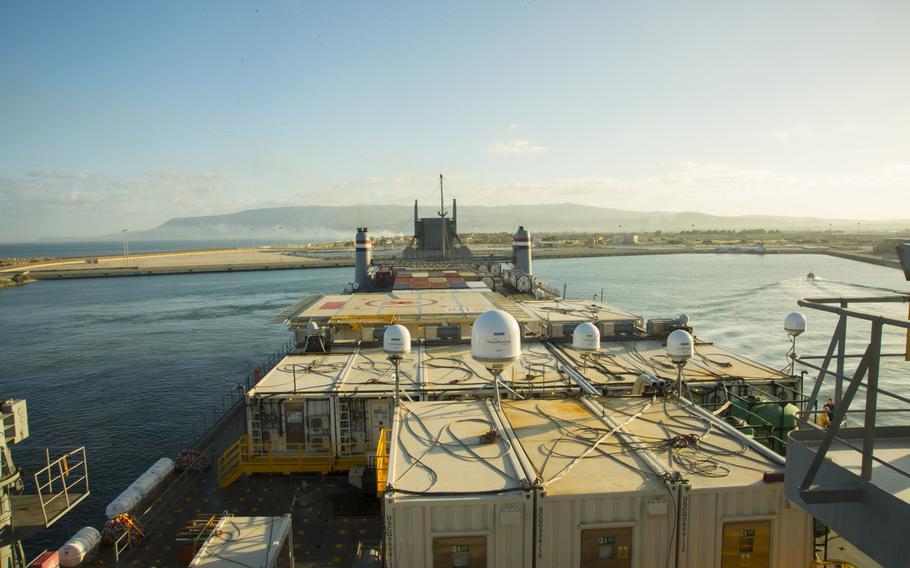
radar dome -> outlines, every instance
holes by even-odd
[[[678,318],[677,320],[681,326],[685,327],[689,325],[690,317],[686,314],[681,314]]]
[[[388,327],[383,334],[383,349],[385,353],[391,356],[398,356],[410,353],[411,347],[411,339],[410,334],[407,328],[399,324],[395,324]]]
[[[686,330],[675,330],[668,335],[666,348],[668,357],[675,363],[683,363],[693,356],[694,349],[693,346],[694,342],[692,337]]]
[[[316,333],[319,329],[319,327],[317,323],[313,321],[309,321],[306,327],[307,335],[312,335]]]
[[[600,332],[595,324],[588,322],[584,322],[575,327],[573,334],[572,345],[574,349],[581,351],[595,351],[599,349],[600,345]]]
[[[521,333],[517,321],[507,312],[500,310],[491,310],[484,313],[474,322],[471,335],[471,356],[477,361],[483,363],[490,369],[501,370],[519,358],[521,354]]]
[[[798,312],[791,312],[786,315],[784,322],[784,330],[790,335],[795,337],[805,332],[807,323],[804,315]]]

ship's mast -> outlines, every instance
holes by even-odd
[[[445,261],[446,259],[447,245],[446,247],[447,228],[445,220],[446,213],[444,206],[443,174],[441,172],[439,176],[440,198],[440,208],[438,212],[440,219],[440,224],[442,235],[441,244],[442,260]]]

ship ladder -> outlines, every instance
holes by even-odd
[[[352,441],[351,425],[350,402],[344,399],[339,399],[339,419],[338,424],[340,448],[343,449],[350,449]]]
[[[250,438],[253,447],[262,447],[262,431],[260,415],[258,414],[254,414],[250,422]]]

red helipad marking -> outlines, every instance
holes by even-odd
[[[373,307],[390,307],[413,306],[429,306],[438,303],[437,300],[429,299],[383,299],[381,300],[374,300],[366,302],[366,305]]]
[[[345,301],[333,301],[331,302],[327,302],[322,305],[319,309],[327,310],[332,308],[333,310],[342,308],[346,303]]]

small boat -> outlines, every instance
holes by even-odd
[[[809,272],[806,277],[808,281],[809,280],[814,280],[816,277],[814,273],[815,272]]]

